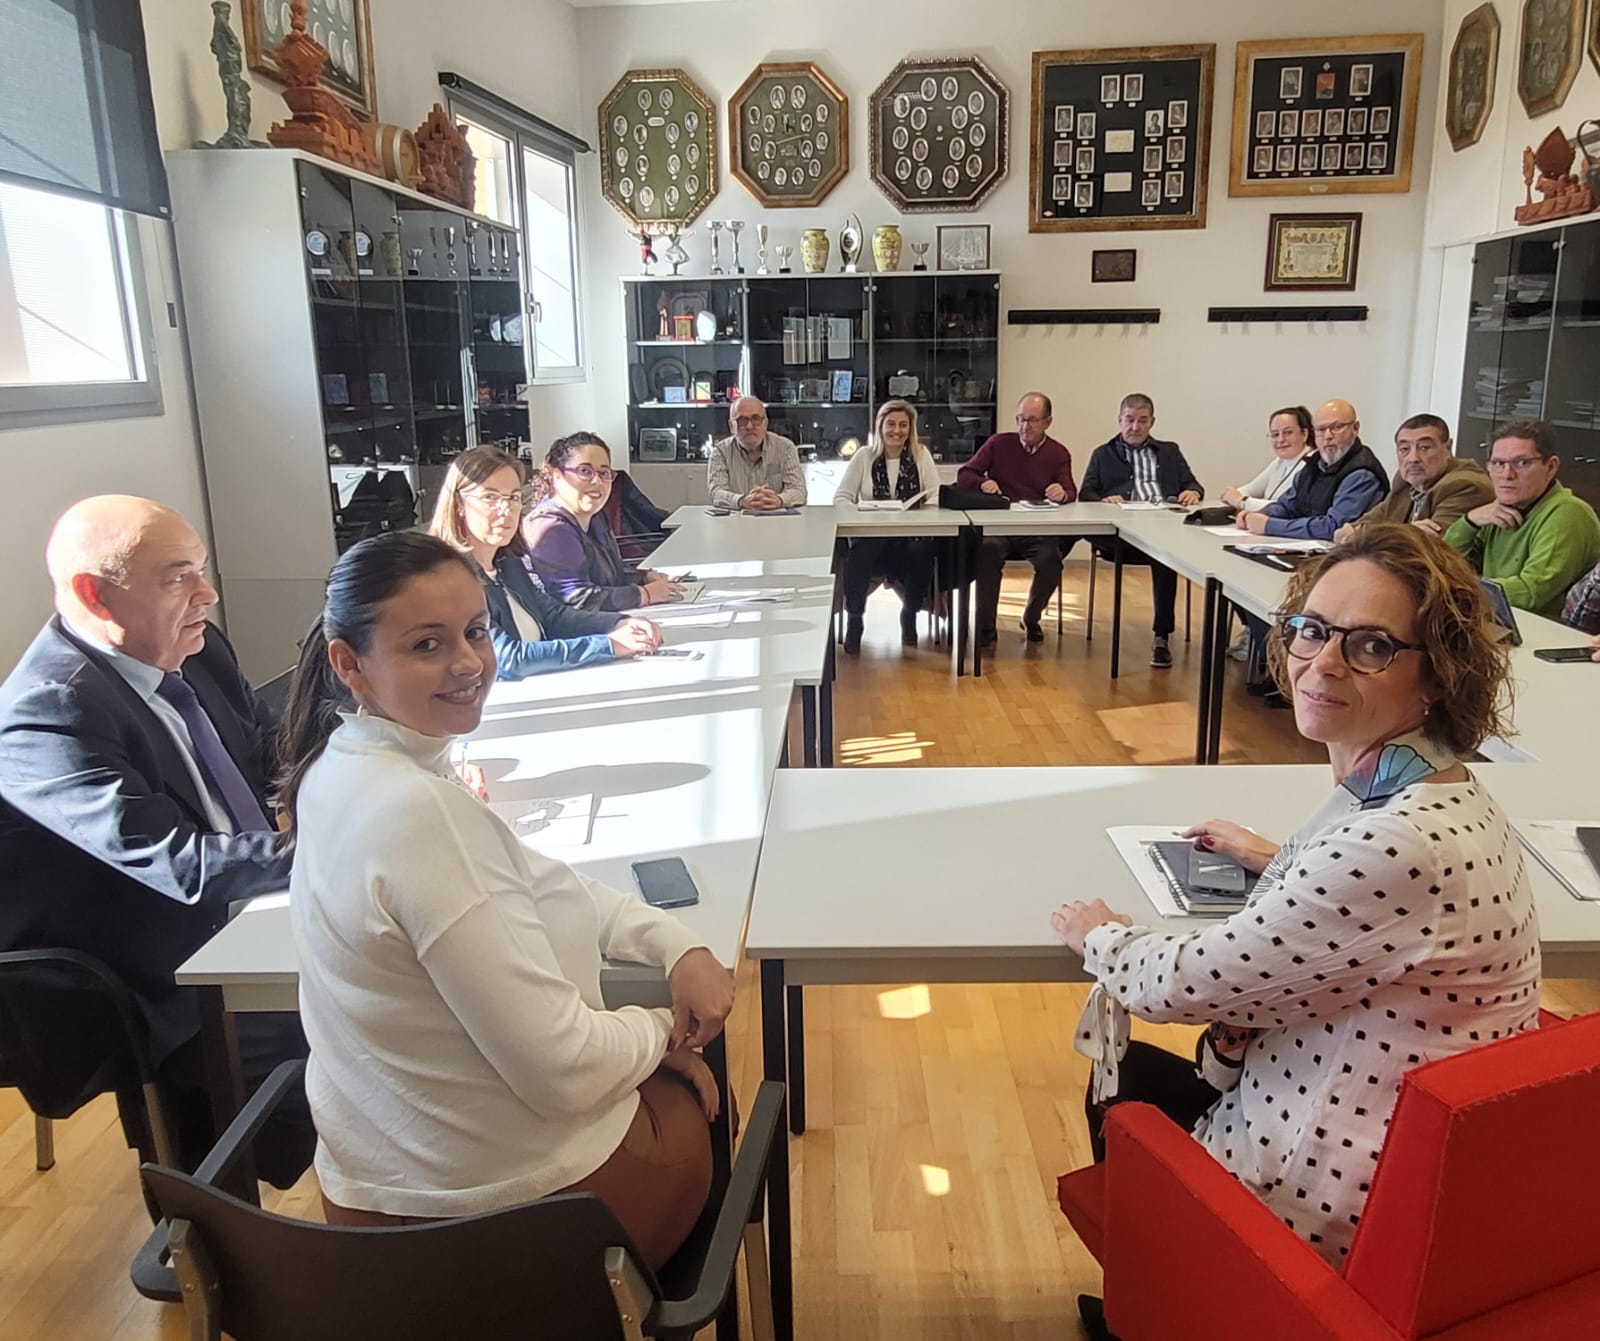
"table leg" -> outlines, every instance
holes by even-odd
[[[1213,664],[1209,718],[1208,763],[1217,764],[1220,753],[1220,740],[1226,668],[1232,605],[1223,592],[1218,582],[1218,608],[1212,655]]]
[[[815,686],[801,686],[802,704],[802,767],[813,768],[817,766],[816,750],[817,742],[817,691]]]
[[[818,754],[820,765],[826,768],[834,765],[834,737],[833,690],[835,671],[835,650],[831,641],[826,652],[822,681],[818,693]]]
[[[202,1057],[211,1104],[215,1138],[220,1137],[242,1108],[247,1097],[244,1092],[234,1015],[225,1008],[223,993],[220,987],[202,987],[198,990]],[[248,1149],[224,1185],[226,1190],[252,1204],[260,1204],[252,1156]]]
[[[788,1066],[787,1070],[789,1121],[791,1134],[798,1136],[804,1133],[806,1125],[804,1011],[803,986],[794,985],[786,988],[786,1009]]]
[[[1208,578],[1205,586],[1202,619],[1202,642],[1197,712],[1197,727],[1195,761],[1197,765],[1205,765],[1210,735],[1210,723],[1212,678],[1216,670],[1213,659],[1216,630],[1219,587],[1215,580]]]
[[[789,1163],[787,1139],[776,1140],[768,1173],[767,1223],[769,1248],[770,1285],[777,1341],[793,1341],[793,1301]],[[783,960],[763,960],[760,964],[764,1078],[785,1083],[787,1075],[784,964]],[[785,1112],[781,1128],[789,1126]]]
[[[953,631],[952,645],[957,677],[966,675],[966,662],[971,623],[971,574],[970,559],[975,533],[981,540],[981,531],[968,526],[958,533],[956,543],[955,627]]]
[[[1115,679],[1119,676],[1122,593],[1124,567],[1123,562],[1123,543],[1118,535],[1113,542],[1114,570],[1113,601],[1111,645],[1111,678]]]
[[[981,528],[974,527],[972,531],[967,554],[968,575],[971,585],[975,588],[979,555],[983,537]],[[970,638],[972,657],[972,673],[975,678],[982,676],[982,640],[978,637],[974,618]]]

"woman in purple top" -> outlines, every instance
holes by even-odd
[[[566,604],[586,610],[625,610],[677,600],[682,588],[660,572],[628,569],[604,513],[614,478],[609,449],[602,439],[590,432],[579,432],[558,440],[550,449],[533,486],[540,501],[522,522],[522,533],[527,549],[527,563],[548,593]]]

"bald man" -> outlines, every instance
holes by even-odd
[[[1355,521],[1381,501],[1389,491],[1388,475],[1376,455],[1359,439],[1360,423],[1354,407],[1347,400],[1328,400],[1313,415],[1316,450],[1301,467],[1288,491],[1258,512],[1239,512],[1237,526],[1258,535],[1298,539],[1331,540],[1340,528]]]
[[[744,396],[730,406],[730,426],[733,435],[715,442],[708,465],[708,487],[712,503],[717,507],[752,512],[774,511],[805,504],[806,486],[795,443],[783,436],[769,431],[766,407],[757,397]]]
[[[0,689],[0,948],[75,948],[105,961],[127,981],[140,1007],[187,1157],[203,1154],[212,1134],[199,1048],[197,994],[174,984],[173,970],[222,928],[232,902],[287,887],[291,855],[266,798],[276,767],[273,721],[243,677],[226,638],[206,617],[218,598],[206,574],[208,552],[193,528],[174,511],[140,497],[100,496],[77,503],[57,521],[45,555],[57,609]],[[277,1062],[306,1051],[294,1017],[242,1016],[239,1040],[245,1083],[252,1088]],[[314,1138],[292,1113],[258,1150],[261,1176],[288,1187],[309,1162]]]

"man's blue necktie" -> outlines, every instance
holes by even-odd
[[[178,672],[167,672],[156,692],[177,711],[187,729],[202,777],[229,815],[236,833],[274,829],[254,792],[224,745],[193,689]]]

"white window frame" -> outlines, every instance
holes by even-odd
[[[508,141],[512,147],[511,162],[513,227],[518,230],[523,300],[529,321],[533,324],[532,337],[524,342],[531,365],[530,385],[580,384],[588,379],[583,272],[581,197],[577,187],[577,152],[573,147],[515,121],[457,90],[447,94],[451,119],[465,119]],[[531,273],[531,252],[526,225],[526,180],[522,158],[525,151],[532,151],[565,167],[569,197],[570,249],[573,273],[574,329],[577,348],[577,364],[542,367],[539,361],[537,326],[539,315]]]
[[[31,427],[160,415],[163,409],[138,215],[127,212],[103,206],[112,240],[124,314],[124,335],[137,376],[126,381],[104,381],[0,386],[0,429]]]

